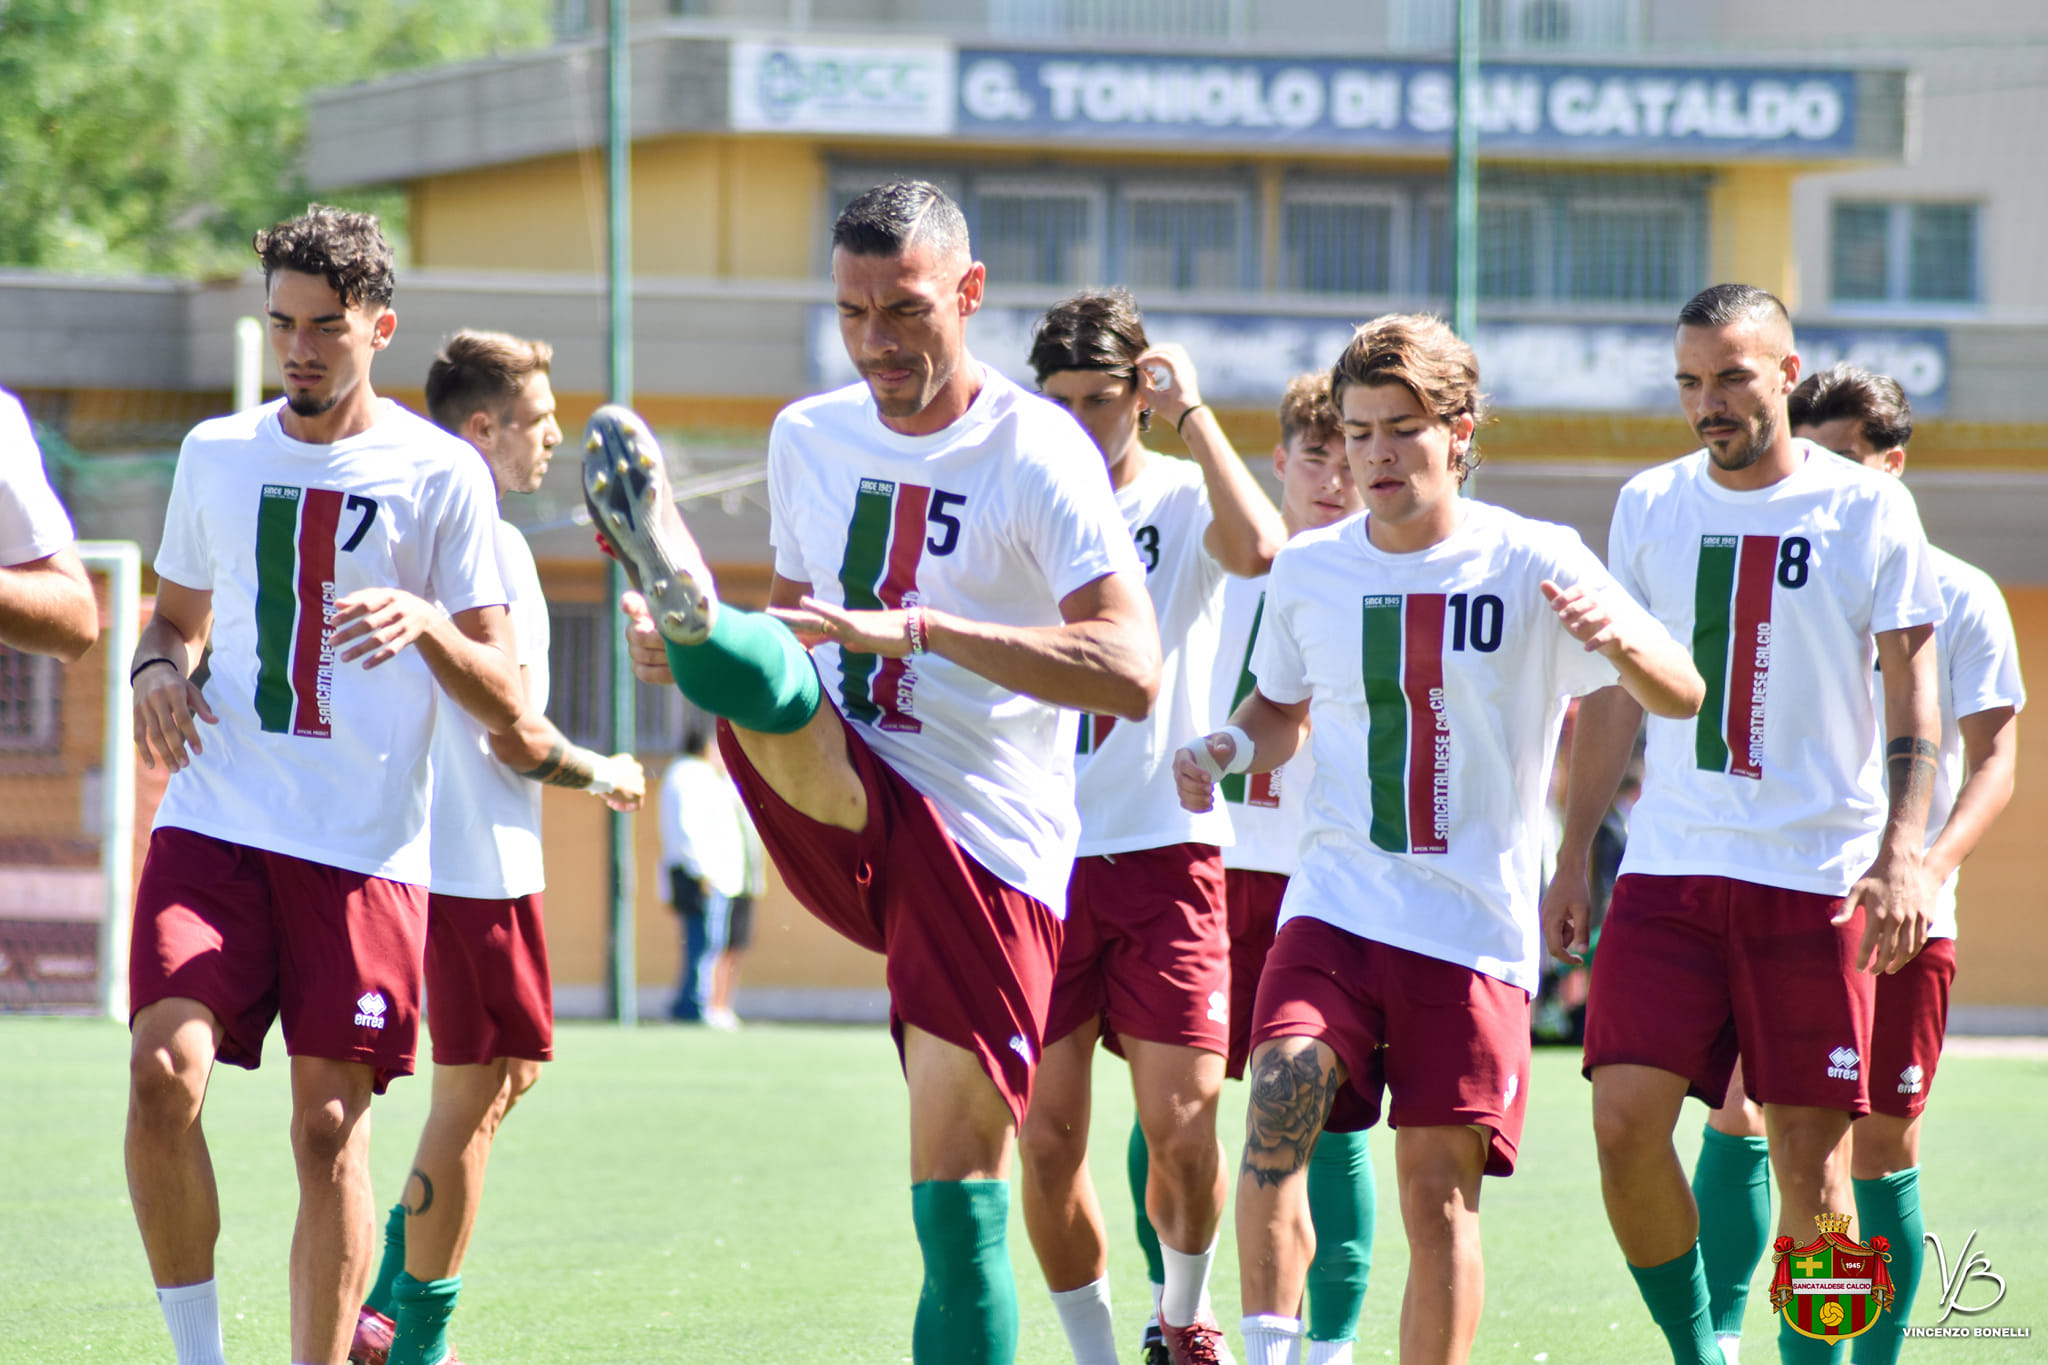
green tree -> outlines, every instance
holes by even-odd
[[[149,272],[200,275],[239,271],[248,264],[250,234],[306,204],[304,98],[316,89],[543,44],[549,37],[550,0],[0,0],[0,265],[89,273]],[[346,203],[397,218],[402,214],[402,197],[387,190],[349,194]]]

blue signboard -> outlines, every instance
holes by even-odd
[[[1456,117],[1453,69],[1443,62],[1127,54],[1107,55],[967,48],[958,52],[958,134],[1035,141],[1170,144],[1275,144],[1325,147],[1444,148]],[[1616,67],[1488,63],[1470,104],[1487,150],[1712,158],[1823,159],[1842,156],[1857,145],[1857,84],[1854,72],[1838,69]]]
[[[1485,391],[1496,410],[1602,411],[1678,414],[1673,324],[1481,321],[1475,343]],[[1146,310],[1147,333],[1185,346],[1199,366],[1203,396],[1235,406],[1271,407],[1296,373],[1330,366],[1354,332],[1352,322],[1342,318],[1265,314],[1219,314]],[[1918,416],[1942,413],[1948,396],[1949,339],[1942,329],[1799,326],[1796,337],[1806,374],[1844,359],[1898,379]],[[1037,310],[990,306],[969,323],[968,341],[975,355],[1026,386],[1034,384],[1028,357]],[[844,351],[834,308],[814,308],[810,328],[813,381],[822,389],[852,382],[857,376]]]

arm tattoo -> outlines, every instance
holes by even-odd
[[[549,753],[532,769],[520,771],[519,775],[546,785],[575,789],[588,789],[594,780],[596,756],[590,751],[570,744],[559,736],[552,744]]]
[[[401,1201],[409,1217],[417,1217],[425,1215],[432,1206],[434,1199],[434,1192],[431,1180],[423,1171],[416,1167],[411,1171],[406,1194],[410,1196],[412,1183],[416,1181],[421,1191],[417,1207],[405,1200]]]
[[[1908,807],[1926,797],[1931,799],[1939,750],[1936,744],[1923,738],[1909,737],[1891,740],[1886,747],[1888,787],[1893,810]]]
[[[1332,1066],[1326,1073],[1319,1061],[1318,1048],[1303,1038],[1276,1045],[1259,1059],[1253,1071],[1242,1171],[1263,1187],[1276,1186],[1304,1167],[1343,1080],[1339,1068]]]

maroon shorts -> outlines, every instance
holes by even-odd
[[[1486,1175],[1511,1175],[1525,1118],[1530,1061],[1529,993],[1476,970],[1361,937],[1311,917],[1299,915],[1281,927],[1268,955],[1257,993],[1251,1046],[1286,1037],[1314,1037],[1334,1049],[1348,1074],[1324,1127],[1336,1132],[1369,1128],[1380,1118],[1383,1090],[1393,1097],[1388,1119],[1394,1128],[1480,1125],[1491,1131]]]
[[[1617,880],[1591,971],[1583,1070],[1619,1063],[1655,1067],[1687,1079],[1691,1094],[1718,1108],[1739,1055],[1747,1095],[1756,1102],[1836,1109],[1858,1117],[1870,1110],[1868,1078],[1874,981],[1852,961],[1863,928],[1860,917],[1838,927],[1829,922],[1842,906],[1840,898],[1719,877],[1628,874]]]
[[[1076,858],[1068,889],[1068,913],[1046,1037],[1053,1042],[1098,1021],[1108,1046],[1118,1051],[1120,1036],[1226,1054],[1229,1045],[1230,963],[1224,876],[1219,850],[1214,845],[1187,843],[1166,847]]]
[[[228,842],[177,827],[154,830],[138,881],[130,951],[130,1015],[170,997],[196,1000],[213,1013],[223,1032],[218,1059],[251,1070],[259,1066],[263,1040],[273,1020],[281,1018],[287,1054],[365,1064],[375,1069],[375,1091],[414,1069],[428,896],[426,889]]]
[[[1242,1079],[1248,1058],[1258,983],[1277,928],[1278,914],[1289,880],[1285,874],[1241,869],[1226,869],[1230,978],[1230,1023],[1226,1075],[1231,1079]]]
[[[427,1021],[436,1065],[480,1065],[503,1057],[545,1062],[552,1059],[552,991],[539,893],[512,899],[480,899],[430,894],[425,969]]]
[[[849,760],[864,786],[869,821],[858,833],[823,824],[795,811],[755,770],[725,721],[717,727],[722,754],[766,848],[795,898],[820,920],[860,946],[885,954],[893,1033],[901,1052],[905,1026],[915,1027],[977,1055],[1021,1125],[1040,1053],[1062,930],[1048,907],[1006,883],[974,860],[950,835],[930,801],[869,749],[854,723],[843,723]]]
[[[1870,1104],[1872,1111],[1908,1120],[1923,1111],[1934,1079],[1944,1039],[1950,992],[1956,969],[1954,939],[1934,937],[1899,973],[1878,975],[1875,980],[1875,1018],[1870,1051]]]

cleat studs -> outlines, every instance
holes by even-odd
[[[610,483],[609,477],[604,471],[600,470],[593,475],[591,481],[591,491],[595,494],[601,495],[605,493]]]
[[[614,510],[610,515],[610,519],[613,525],[622,529],[626,526],[625,516]]]
[[[659,578],[654,581],[652,585],[653,591],[658,595],[666,593],[670,586],[670,581],[665,578]]]
[[[637,459],[639,467],[642,471],[652,471],[655,466],[655,461],[651,455],[643,451],[638,454]]]
[[[671,627],[679,629],[684,628],[687,624],[683,613],[679,611],[669,611],[664,614],[664,622]]]
[[[603,444],[601,436],[594,432],[588,438],[586,445],[586,450],[591,451],[596,451],[602,448]]]

